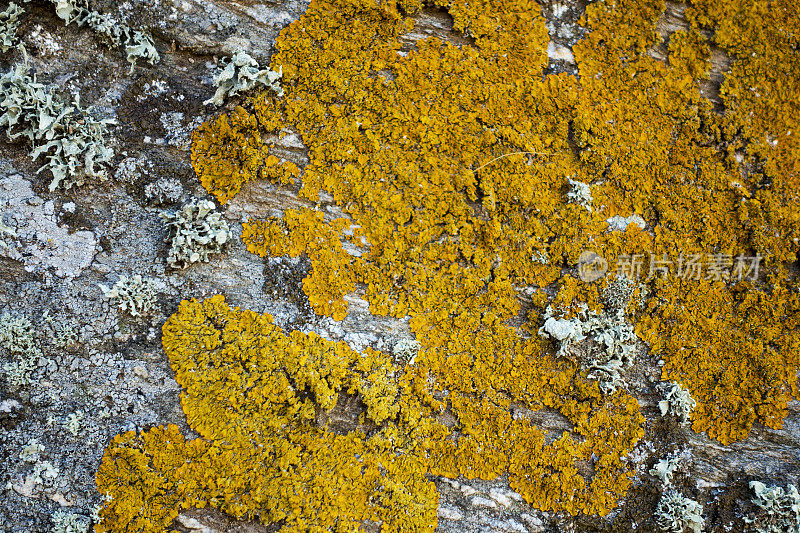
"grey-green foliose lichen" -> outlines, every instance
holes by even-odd
[[[79,26],[87,26],[102,37],[111,46],[124,48],[132,73],[138,58],[146,60],[151,64],[155,64],[160,60],[160,56],[155,48],[152,38],[146,33],[132,29],[109,14],[103,14],[89,9],[87,0],[50,0],[55,5],[56,15],[68,24],[75,22]]]
[[[64,103],[53,87],[37,82],[35,75],[31,76],[28,63],[19,63],[0,76],[0,127],[5,127],[8,139],[28,138],[32,147],[30,154],[33,159],[44,157],[47,161],[38,171],[49,170],[54,175],[49,187],[51,192],[60,187],[67,189],[75,185],[82,185],[87,177],[107,179],[107,167],[114,155],[112,148],[107,144],[109,136],[106,126],[115,122],[110,119],[95,119],[88,109],[82,109],[77,95],[71,105]]]
[[[222,105],[226,97],[235,95],[241,92],[248,91],[258,86],[269,87],[279,96],[283,96],[283,90],[279,83],[282,73],[280,69],[276,72],[269,69],[260,69],[257,61],[245,52],[240,50],[235,52],[221,72],[213,78],[217,89],[213,97],[203,103],[207,104]]]
[[[5,11],[0,12],[0,51],[5,52],[17,44],[18,40],[16,32],[20,24],[20,16],[24,13],[24,9],[12,1]]]
[[[208,200],[198,201],[194,200],[175,212],[163,212],[160,217],[166,222],[169,231],[168,240],[171,244],[167,259],[168,264],[173,268],[184,268],[194,263],[208,261],[210,255],[220,252],[231,236],[228,224],[221,216],[213,202]]]

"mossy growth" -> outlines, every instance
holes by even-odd
[[[582,22],[590,31],[573,49],[581,77],[543,74],[549,37],[538,4],[525,0],[427,3],[449,10],[456,30],[472,38],[460,47],[431,36],[403,51],[403,36],[413,30],[421,1],[318,0],[280,35],[270,69],[282,72],[283,98],[266,91],[195,131],[191,159],[202,184],[224,204],[252,178],[288,183],[302,173],[294,164],[274,157],[265,139],[296,130],[309,151],[299,194],[315,206],[284,211],[283,217],[246,223],[243,238],[249,250],[263,256],[307,254],[313,269],[303,286],[316,312],[341,319],[347,312],[344,295],[359,288],[374,314],[407,317],[420,348],[412,366],[379,366],[381,398],[399,398],[373,407],[362,389],[365,427],[334,436],[311,423],[311,412],[333,407],[333,392],[352,388],[349,367],[320,357],[316,337],[278,333],[266,318],[229,308],[218,299],[186,303],[165,327],[165,347],[185,392],[183,402],[188,420],[203,438],[186,442],[172,427],[116,437],[98,473],[98,486],[115,494],[99,531],[164,527],[181,507],[210,504],[238,516],[256,516],[294,528],[346,529],[359,519],[377,517],[388,532],[413,523],[414,531],[434,528],[435,491],[423,482],[424,474],[490,479],[506,474],[512,487],[539,509],[606,515],[629,488],[631,469],[624,459],[644,432],[637,401],[621,388],[606,395],[576,362],[557,355],[535,334],[542,322],[515,327],[521,312],[520,289],[560,284],[553,308],[599,312],[604,301],[597,287],[560,274],[563,266],[574,266],[583,250],[594,250],[612,263],[627,254],[764,256],[761,275],[757,280],[656,278],[649,281],[650,299],[635,332],[665,360],[662,378],[682,384],[697,402],[692,426],[724,442],[746,436],[754,423],[780,424],[789,398],[796,395],[800,309],[795,281],[784,264],[797,258],[800,228],[797,206],[800,178],[797,105],[775,100],[800,88],[798,52],[784,36],[795,33],[797,7],[786,2],[755,1],[770,28],[761,33],[747,17],[751,9],[727,0],[694,1],[687,12],[692,28],[671,39],[666,63],[647,53],[660,39],[654,28],[665,7],[659,0],[599,1],[588,6]],[[701,95],[699,82],[708,75],[709,43],[702,28],[718,27],[714,40],[739,58],[723,90],[724,115]],[[529,420],[511,415],[517,405],[558,410],[573,426],[552,440]],[[416,497],[401,511],[379,486],[364,486],[372,461],[399,466],[392,495]],[[758,99],[737,88],[753,86],[754,67],[767,68],[773,61],[789,74],[757,81],[768,98]],[[742,27],[763,45],[760,58],[748,59],[737,46],[734,29]],[[591,186],[592,209],[567,201],[567,179]],[[355,484],[346,506],[324,491],[340,475]],[[303,354],[310,376],[301,381],[302,394],[280,380],[302,370],[294,361]],[[331,221],[318,210],[324,190],[345,214]],[[263,465],[299,465],[252,478],[250,456]],[[635,216],[624,231],[609,231],[609,221]],[[255,386],[266,372],[274,370],[278,385]],[[436,420],[446,410],[455,417],[447,428]],[[387,355],[366,353],[365,361],[383,360]],[[287,482],[293,490],[273,494]]]

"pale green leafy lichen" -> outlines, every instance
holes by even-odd
[[[677,383],[672,383],[666,393],[665,398],[659,402],[659,406],[662,416],[671,415],[675,417],[684,425],[689,422],[689,418],[696,405],[696,401],[691,396],[690,392]]]
[[[616,231],[625,232],[628,226],[632,224],[637,224],[643,231],[646,227],[646,222],[639,214],[633,214],[626,217],[616,215],[605,220],[609,225],[609,230]]]
[[[90,526],[90,521],[88,517],[65,511],[57,510],[50,516],[53,523],[52,533],[88,533]]]
[[[72,435],[77,437],[81,430],[81,424],[84,418],[84,414],[82,411],[78,411],[69,414],[66,419],[64,423],[64,428]]]
[[[592,204],[591,186],[588,184],[568,178],[569,189],[566,195],[568,202],[577,204],[585,207],[588,211],[592,211],[591,203]]]
[[[149,314],[152,310],[156,302],[157,292],[156,281],[152,279],[145,279],[138,274],[131,277],[123,276],[111,287],[101,284],[99,286],[103,292],[105,297],[116,301],[118,308],[121,312],[126,312],[132,316],[143,316]]]
[[[19,454],[19,458],[25,462],[34,463],[38,462],[41,454],[45,451],[45,447],[34,438],[29,441],[22,449]]]
[[[131,64],[131,72],[133,72],[137,59],[141,58],[154,65],[160,60],[160,56],[155,48],[153,40],[149,35],[139,31],[135,31],[125,24],[118,21],[109,14],[103,14],[90,10],[86,0],[51,0],[55,6],[56,14],[69,25],[74,22],[79,26],[87,26],[102,37],[110,46],[124,48],[128,60]]]
[[[0,12],[0,51],[5,52],[16,45],[18,41],[16,32],[20,24],[20,16],[24,13],[24,9],[12,1],[5,11]]]
[[[26,476],[25,483],[26,486],[41,486],[52,487],[55,483],[60,473],[59,468],[48,461],[42,461],[35,464],[32,472]]]
[[[675,456],[673,457],[668,457],[660,459],[649,471],[650,474],[658,478],[661,482],[663,486],[667,486],[671,485],[673,475],[680,465],[681,456]]]
[[[656,522],[661,531],[669,533],[682,533],[686,532],[699,533],[702,531],[704,522],[702,516],[703,506],[691,499],[685,497],[677,491],[672,488],[663,493],[657,507],[655,516]]]
[[[245,92],[257,87],[267,87],[273,90],[278,96],[282,96],[283,91],[279,83],[282,73],[281,68],[276,72],[269,69],[260,69],[257,61],[245,52],[240,50],[235,52],[221,72],[213,78],[217,89],[213,97],[205,101],[206,105],[212,103],[216,106],[221,106],[226,97],[234,96],[241,92]]]
[[[76,345],[79,341],[79,336],[69,318],[63,313],[56,316],[51,316],[48,309],[43,313],[42,318],[47,325],[50,326],[52,333],[49,337],[52,344],[58,348],[64,348]]]
[[[67,189],[75,185],[82,185],[87,177],[107,179],[106,165],[113,159],[114,152],[107,144],[108,134],[106,126],[115,122],[109,119],[95,119],[88,110],[81,109],[78,96],[72,105],[67,105],[61,100],[53,87],[37,82],[35,75],[30,77],[28,64],[19,63],[0,77],[0,127],[5,127],[8,138],[14,140],[23,137],[31,141],[32,149],[30,155],[34,159],[44,156],[47,161],[39,170],[50,170],[54,177],[49,187],[52,192],[59,187]]]
[[[214,203],[207,200],[202,201],[192,201],[176,212],[163,212],[160,217],[166,222],[169,231],[168,240],[171,244],[167,260],[168,264],[173,268],[185,268],[194,263],[208,261],[210,254],[219,253],[230,238],[231,234],[227,223],[216,210]]]
[[[613,280],[608,283],[602,294],[603,302],[606,308],[614,312],[621,310],[625,310],[637,288],[636,284],[629,277],[622,275],[617,275]]]
[[[394,345],[393,351],[396,361],[405,364],[413,365],[420,348],[420,344],[418,341],[411,339],[402,339]]]
[[[751,501],[763,511],[758,516],[746,518],[746,522],[755,525],[757,533],[800,533],[800,494],[795,486],[791,484],[787,485],[786,489],[778,486],[768,486],[758,481],[751,481],[749,485],[756,495]]]
[[[16,317],[7,313],[0,316],[0,345],[11,353],[12,360],[3,365],[3,371],[9,384],[16,386],[27,385],[31,383],[32,374],[40,367],[46,365],[48,361],[44,357],[38,343],[36,331],[32,323],[25,317]]]
[[[540,337],[553,339],[559,343],[557,356],[577,360],[582,367],[588,371],[588,377],[597,380],[601,390],[607,394],[612,394],[624,384],[620,373],[632,364],[635,356],[635,347],[636,337],[633,327],[626,319],[623,311],[596,313],[583,306],[577,316],[567,319],[555,317],[552,306],[548,306],[544,317],[545,322],[538,332]]]

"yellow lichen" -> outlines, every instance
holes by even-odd
[[[175,507],[208,503],[238,516],[255,516],[298,529],[348,529],[361,519],[381,520],[385,531],[434,528],[436,493],[423,474],[492,479],[504,474],[526,500],[544,510],[607,514],[628,488],[631,470],[624,458],[644,432],[637,401],[623,390],[608,396],[573,361],[555,357],[535,334],[540,309],[549,303],[568,313],[585,305],[598,310],[604,281],[588,285],[561,271],[576,264],[583,250],[596,251],[614,266],[639,255],[651,295],[636,331],[665,362],[661,378],[683,384],[697,401],[692,427],[726,443],[746,436],[755,422],[778,427],[790,397],[797,395],[799,305],[796,276],[784,267],[798,258],[800,173],[798,90],[797,6],[786,1],[695,0],[686,10],[691,27],[668,36],[666,62],[649,54],[661,41],[655,25],[665,8],[662,0],[624,0],[590,3],[582,20],[589,33],[573,48],[580,76],[541,75],[547,60],[547,30],[537,4],[524,0],[433,3],[450,11],[455,29],[471,38],[459,46],[431,37],[403,47],[422,3],[413,1],[313,0],[304,16],[281,31],[271,68],[283,70],[283,99],[264,92],[194,133],[192,161],[203,185],[223,203],[254,177],[287,182],[300,171],[268,154],[266,136],[294,130],[309,150],[299,194],[319,207],[324,190],[345,215],[329,221],[315,209],[286,210],[281,218],[245,223],[243,238],[249,250],[262,256],[307,255],[313,268],[303,287],[316,312],[340,319],[347,313],[344,295],[359,290],[374,314],[407,317],[421,348],[413,364],[399,369],[378,352],[357,353],[314,336],[280,332],[266,316],[230,309],[219,298],[186,304],[165,326],[164,346],[183,387],[186,418],[204,439],[173,453],[197,471],[196,487],[178,488],[153,465],[160,451],[132,434],[111,445],[97,479],[101,489],[124,494],[150,475],[166,498],[158,509],[106,508],[108,522],[123,531],[138,519],[166,525]],[[733,275],[693,279],[649,269],[651,258],[732,258],[763,255],[761,277],[742,281]],[[317,414],[334,408],[342,391],[362,397],[362,425],[341,436],[316,423]],[[702,95],[699,83],[709,77],[711,44],[727,50],[735,60],[722,88],[724,114]],[[559,412],[572,426],[560,435],[546,435],[527,415],[543,409]],[[591,206],[566,202],[569,179],[591,185]],[[648,226],[610,232],[607,218],[640,215]],[[325,489],[346,479],[355,496],[343,502]],[[111,464],[129,446],[135,451],[135,470]],[[242,475],[255,461],[280,466],[254,478]],[[534,289],[534,309],[523,308],[522,288]],[[558,281],[558,293],[551,303],[541,295]],[[391,481],[375,482],[380,467],[389,471]]]
[[[259,125],[255,117],[239,105],[230,115],[223,115],[212,121],[202,124],[193,134],[191,160],[203,186],[224,204],[238,192],[243,184],[255,178],[270,179],[284,183],[291,183],[294,177],[299,176],[299,170],[295,164],[289,161],[283,162],[269,153],[268,147],[264,144],[258,130]]]
[[[131,432],[116,437],[107,450],[97,476],[98,489],[112,498],[101,510],[102,522],[94,528],[99,532],[165,531],[181,508],[214,506],[236,517],[257,517],[266,522],[284,523],[282,531],[333,530],[354,532],[365,519],[382,522],[385,531],[404,532],[425,529],[436,522],[437,495],[434,485],[425,479],[425,462],[405,444],[404,431],[393,422],[401,408],[395,368],[385,354],[369,350],[359,354],[345,345],[295,331],[287,336],[272,323],[272,317],[229,307],[220,295],[201,302],[185,301],[163,327],[163,343],[184,392],[180,398],[190,426],[202,436],[187,442],[175,426],[153,428],[138,435]],[[357,395],[365,405],[368,422],[342,434],[315,422],[320,411],[332,410],[341,394]]]
[[[305,209],[290,209],[285,211],[283,219],[276,219],[245,224],[243,238],[247,244],[248,250],[261,256],[286,256],[295,257],[304,254],[309,258],[313,272],[303,280],[303,290],[308,295],[311,306],[318,314],[331,316],[338,321],[346,317],[347,305],[343,297],[355,289],[355,279],[350,265],[352,261],[351,256],[342,249],[337,226],[343,227],[349,225],[348,219],[340,219],[328,225],[324,222],[322,212]]]
[[[436,524],[437,492],[424,474],[459,475],[492,479],[508,471],[512,487],[543,509],[606,514],[629,484],[629,470],[621,458],[641,436],[641,418],[636,400],[624,393],[604,397],[596,384],[580,376],[572,363],[541,356],[538,340],[520,344],[510,327],[484,333],[475,340],[484,353],[471,372],[458,376],[432,364],[457,365],[461,354],[446,357],[430,342],[418,365],[402,371],[384,354],[369,349],[357,354],[343,343],[295,331],[287,335],[274,325],[270,316],[229,307],[220,295],[201,302],[185,301],[163,327],[163,344],[183,391],[181,402],[189,424],[201,437],[187,442],[174,426],[120,435],[110,444],[96,478],[99,490],[112,496],[95,531],[163,531],[182,508],[212,505],[236,517],[257,517],[266,522],[284,522],[284,531],[304,531],[309,528],[354,530],[363,519],[383,522],[383,531],[431,531]],[[558,409],[575,427],[548,446],[544,433],[524,418],[512,417],[512,403],[534,410],[546,407]],[[320,415],[335,408],[341,394],[356,395],[365,406],[360,423],[343,435],[320,422]],[[436,418],[447,407],[459,416],[457,428],[446,428]],[[515,360],[502,360],[493,352],[510,347]],[[434,399],[444,386],[454,392],[445,400]],[[445,380],[435,386],[429,380],[435,374]],[[582,471],[592,464],[593,476]]]

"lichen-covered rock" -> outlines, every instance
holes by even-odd
[[[214,77],[214,84],[218,87],[213,97],[203,103],[207,104],[222,105],[226,97],[235,96],[241,92],[247,92],[257,87],[271,89],[279,96],[283,96],[283,91],[280,86],[281,71],[275,72],[269,69],[259,69],[258,62],[242,50],[237,50],[229,60],[221,72]]]
[[[322,388],[306,393],[315,408],[304,456],[314,467],[275,474],[268,487],[292,486],[310,497],[297,514],[327,525],[326,512],[355,517],[385,489],[402,501],[404,489],[375,482],[342,503],[324,491],[332,476],[345,471],[348,482],[373,471],[362,462],[410,452],[407,428],[424,424],[410,442],[433,447],[417,471],[424,513],[406,501],[389,511],[389,523],[435,528],[446,533],[497,531],[656,531],[660,478],[704,508],[706,531],[740,533],[754,527],[742,518],[770,519],[755,502],[748,481],[767,478],[776,487],[797,486],[800,412],[796,401],[798,193],[797,94],[797,6],[785,0],[653,2],[639,0],[537,3],[523,2],[303,2],[65,0],[27,3],[16,33],[38,82],[57,87],[67,106],[75,93],[101,117],[113,117],[114,181],[90,176],[80,185],[48,192],[49,173],[37,175],[27,138],[5,144],[0,175],[31,192],[0,206],[0,313],[32,320],[48,365],[34,372],[34,383],[16,388],[0,382],[0,485],[11,486],[0,503],[0,531],[46,533],[58,509],[99,522],[111,507],[135,530],[144,506],[161,525],[156,529],[272,530],[288,522],[242,509],[295,510],[295,502],[263,503],[259,476],[226,476],[292,459],[289,447],[264,460],[252,439],[236,439],[236,456],[226,455],[227,440],[190,439],[176,381],[159,342],[160,328],[182,299],[224,293],[229,304],[272,314],[286,337],[313,332],[364,356],[369,348],[390,354],[397,339],[417,339],[416,357],[365,370],[377,384],[355,395],[338,390],[334,407]],[[225,255],[192,268],[167,269],[160,211],[204,194],[202,187],[224,204],[230,232]],[[558,358],[561,341],[537,336],[540,327],[621,311],[639,339],[630,366],[605,360],[606,342],[593,332]],[[203,102],[216,91],[214,69],[240,50],[247,50],[253,70],[281,72],[282,96],[255,88],[215,115]],[[98,285],[128,271],[161,281],[159,307],[133,321],[109,305]],[[271,356],[247,343],[253,328],[242,327],[241,352],[228,351],[201,375],[237,382],[220,393],[235,414],[247,411],[230,391],[249,391],[250,369],[228,373],[243,352]],[[697,403],[688,428],[660,415],[664,381],[679,384]],[[108,38],[116,24],[150,35],[130,51],[142,55],[131,75],[125,51]],[[609,273],[587,282],[573,276],[584,251],[604,261]],[[366,442],[392,424],[398,428],[375,454],[349,455],[356,434]],[[91,483],[106,448],[103,473],[123,480],[114,499]],[[53,7],[71,15],[78,6],[94,12],[97,30],[64,21]],[[693,463],[657,469],[678,447],[691,455]],[[35,464],[19,457],[33,438],[44,448]],[[600,390],[611,370],[625,378],[613,395]],[[590,189],[591,211],[574,195],[569,179]],[[404,384],[402,402],[382,402],[395,379]],[[2,56],[6,66],[25,61],[21,49],[11,45]],[[382,417],[380,424],[366,415],[362,394]],[[356,526],[376,532],[383,525],[367,518]],[[746,272],[747,257],[761,257],[757,270]],[[594,360],[607,367],[599,375],[585,364]],[[191,492],[208,503],[175,500]],[[311,370],[331,361],[309,357]],[[294,438],[276,431],[270,443]]]
[[[32,374],[47,363],[40,348],[37,332],[30,320],[25,317],[3,314],[0,318],[0,345],[11,356],[11,360],[4,363],[2,367],[4,380],[11,386],[18,387],[32,383]]]
[[[17,45],[18,39],[16,33],[21,22],[20,18],[24,11],[22,7],[12,1],[6,10],[0,12],[0,51],[6,52],[12,47]]]
[[[700,533],[703,529],[704,522],[702,517],[703,507],[695,501],[685,497],[677,491],[673,489],[667,489],[659,501],[656,511],[656,521],[661,531],[668,533]]]
[[[91,10],[87,0],[50,0],[55,6],[55,13],[67,24],[75,23],[79,26],[87,26],[100,35],[109,45],[124,48],[128,61],[131,65],[131,73],[133,72],[138,58],[146,59],[150,64],[155,64],[160,60],[160,56],[155,47],[151,36],[143,32],[131,29],[128,25],[117,20],[112,15]]]
[[[761,511],[755,516],[747,518],[746,521],[751,524],[758,533],[770,533],[789,532],[794,533],[800,530],[800,494],[795,486],[790,484],[785,488],[778,486],[769,486],[759,481],[751,481],[749,485],[756,495],[752,501]]]
[[[123,312],[126,312],[133,316],[141,316],[149,314],[155,305],[157,296],[157,287],[158,283],[152,279],[143,279],[141,275],[137,274],[131,277],[123,276],[111,287],[101,284],[99,284],[105,297],[116,301],[118,309]]]

